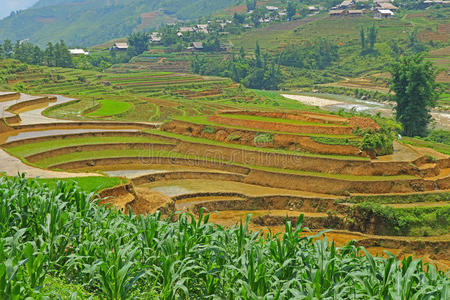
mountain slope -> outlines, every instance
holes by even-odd
[[[146,16],[145,27],[149,29],[156,27],[161,23],[177,20],[193,19],[210,14],[239,2],[241,0],[41,0],[31,8],[23,11],[0,21],[0,40],[9,39],[13,41],[27,39],[42,46],[49,42],[53,42],[63,39],[70,46],[89,46],[110,40],[114,38],[126,36],[138,27],[143,29],[141,15]]]

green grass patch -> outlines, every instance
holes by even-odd
[[[420,202],[445,202],[450,201],[450,192],[432,192],[409,194],[400,194],[378,195],[353,195],[345,200],[345,202],[354,203],[370,202],[374,203],[385,204],[404,204]]]
[[[104,117],[111,116],[123,113],[127,111],[131,108],[131,104],[127,102],[118,101],[106,100],[101,100],[100,102],[101,106],[99,109],[93,112],[88,114],[88,116],[93,117]]]
[[[418,138],[402,137],[401,142],[407,144],[418,147],[425,147],[430,148],[438,152],[448,155],[450,155],[450,145],[443,144],[430,141],[426,141]]]
[[[117,143],[156,143],[167,144],[167,142],[151,138],[138,136],[134,137],[128,137],[112,136],[110,137],[83,137],[60,139],[49,141],[29,143],[13,147],[6,148],[7,152],[8,152],[16,156],[23,157],[42,152],[64,147],[84,145],[98,144]]]

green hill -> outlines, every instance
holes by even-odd
[[[18,12],[0,21],[0,40],[9,39],[13,41],[27,39],[42,46],[49,42],[53,42],[63,39],[70,46],[89,46],[127,35],[137,29],[150,29],[155,28],[162,23],[172,22],[176,20],[182,20],[193,19],[210,14],[228,7],[240,2],[239,0],[88,0],[84,1],[76,0],[41,0],[31,8]]]

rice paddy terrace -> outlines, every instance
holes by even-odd
[[[354,239],[376,254],[386,248],[398,256],[415,253],[445,268],[450,268],[448,208],[450,199],[450,157],[429,148],[420,148],[395,142],[393,154],[380,156],[360,148],[361,136],[354,133],[359,130],[380,130],[379,125],[373,119],[324,113],[293,101],[258,92],[242,90],[226,80],[165,72],[153,73],[105,74],[56,69],[49,75],[45,69],[36,67],[19,74],[7,84],[12,86],[21,81],[27,88],[27,92],[46,96],[31,96],[14,92],[0,93],[0,107],[3,119],[0,124],[1,162],[0,170],[10,175],[25,171],[33,176],[52,177],[85,176],[115,176],[129,178],[126,184],[102,191],[101,196],[110,196],[105,200],[128,212],[147,213],[159,209],[165,212],[181,210],[196,213],[202,206],[212,213],[211,220],[227,227],[252,214],[251,228],[281,231],[287,217],[294,222],[301,215],[305,215],[305,224],[314,231],[329,228],[336,230],[330,236],[340,244]],[[406,224],[391,225],[392,218],[360,203],[378,203],[394,215],[413,214],[419,218]]]

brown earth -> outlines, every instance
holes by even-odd
[[[350,127],[342,126],[325,126],[303,125],[289,124],[273,122],[258,121],[250,120],[237,119],[229,118],[215,115],[208,117],[208,121],[215,123],[241,127],[275,131],[297,133],[319,134],[338,135],[352,135],[354,130]]]
[[[128,143],[124,142],[124,143],[93,144],[73,146],[59,148],[48,151],[42,152],[25,157],[26,160],[32,163],[38,162],[38,161],[52,157],[58,156],[71,153],[78,152],[100,151],[103,150],[127,150],[138,149],[152,151],[167,151],[172,150],[175,146],[170,144],[148,143]]]
[[[255,143],[254,140],[261,132],[252,130],[236,129],[228,127],[214,126],[214,133],[205,132],[205,125],[197,124],[184,121],[174,120],[163,125],[161,130],[179,134],[193,136],[217,141],[256,147],[282,149],[286,149],[296,151],[303,151],[320,154],[330,154],[354,156],[368,156],[367,152],[361,151],[356,147],[349,145],[332,145],[315,142],[311,137],[289,134],[273,133],[273,143]],[[229,139],[230,136],[239,137],[236,139]]]
[[[0,93],[0,102],[15,100],[20,98],[20,93],[16,92],[7,92],[5,93]]]

